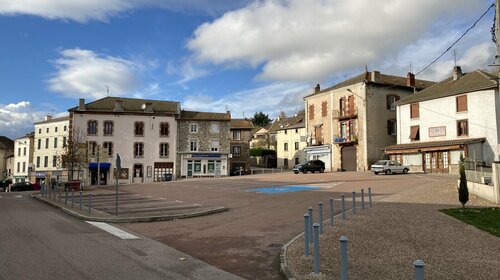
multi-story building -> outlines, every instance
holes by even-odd
[[[230,124],[230,135],[231,133],[230,149],[232,158],[230,160],[230,170],[240,170],[247,171],[250,166],[250,142],[252,139],[252,131],[254,127],[252,121],[245,118],[246,119],[231,119]]]
[[[34,145],[33,147],[34,139],[34,132],[33,132],[21,137],[14,140],[14,171],[13,173],[14,181],[17,182],[31,181],[31,177],[33,169],[33,163]]]
[[[305,126],[305,119],[304,112],[302,111],[292,117],[286,117],[280,118],[280,122],[279,127],[276,132],[277,160],[277,167],[280,168],[291,169],[295,165],[305,160],[305,156],[304,149],[307,145],[307,134]]]
[[[229,174],[229,166],[228,157],[230,153],[230,123],[231,117],[230,112],[224,113],[199,112],[182,110],[178,122],[178,138],[177,163],[178,167],[177,172],[177,177],[210,176],[225,176]]]
[[[479,70],[464,74],[459,67],[455,67],[452,76],[397,103],[397,145],[392,145],[385,148],[385,152],[395,159],[410,166],[413,171],[424,171],[428,173],[458,173],[460,154],[479,165],[490,165],[494,161],[500,160],[500,114],[499,110],[500,106],[499,90],[496,75]]]
[[[12,174],[12,166],[8,163],[13,155],[14,145],[13,141],[9,138],[4,136],[0,136],[0,179],[3,180],[9,178],[11,178]]]
[[[271,124],[270,124],[265,127],[255,127],[252,131],[252,139],[250,143],[250,147],[253,148],[274,149],[275,147],[270,137],[269,130],[271,126]]]
[[[408,73],[407,78],[382,74],[377,71],[364,73],[331,87],[321,90],[319,84],[315,88],[314,93],[305,97],[306,125],[308,135],[309,145],[305,150],[308,159],[319,159],[324,161],[326,170],[336,170],[359,171],[368,170],[369,166],[381,157],[383,147],[396,143],[396,101],[411,95],[414,91],[423,89],[433,84],[433,82],[416,80],[413,74]]]
[[[53,118],[49,115],[44,118],[45,120],[34,124],[35,129],[33,146],[34,146],[33,158],[34,170],[34,180],[39,184],[42,180],[46,182],[51,179],[63,181],[67,181],[67,173],[63,166],[62,159],[65,149],[69,133],[69,117]]]
[[[120,155],[121,165],[120,172],[117,176],[120,183],[138,183],[158,181],[163,181],[172,177],[176,170],[175,162],[177,145],[177,118],[180,112],[180,102],[137,99],[131,98],[106,97],[86,104],[84,99],[80,99],[79,106],[69,109],[72,141],[82,143],[87,149],[87,155],[86,160],[88,164],[84,171],[83,177],[87,184],[96,185],[102,185],[111,184],[116,178],[113,171],[116,167],[117,155]]]

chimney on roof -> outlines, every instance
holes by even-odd
[[[226,112],[226,118],[230,120],[231,118],[231,113],[228,109]]]
[[[314,89],[314,93],[316,93],[320,92],[321,88],[320,90],[320,84],[317,84]]]
[[[453,80],[455,81],[459,79],[462,75],[462,71],[460,66],[455,66],[453,69]]]
[[[371,74],[371,82],[377,82],[379,77],[380,72],[378,71],[372,71]]]
[[[79,98],[79,103],[78,110],[80,111],[84,111],[85,109],[85,99],[81,98],[80,100]]]
[[[114,107],[113,112],[122,112],[124,111],[123,107],[122,100],[118,99],[116,99],[114,103],[115,106]]]
[[[47,115],[44,117],[44,121],[48,121],[52,119],[52,116],[51,115]]]
[[[410,87],[415,87],[415,75],[413,73],[409,72],[408,72],[407,76],[407,80],[406,85]]]

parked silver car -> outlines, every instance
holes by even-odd
[[[396,161],[388,160],[379,160],[379,161],[372,165],[371,166],[371,170],[375,173],[373,174],[378,175],[380,173],[384,173],[388,175],[395,173],[400,173],[407,174],[409,170],[409,166],[403,165]]]

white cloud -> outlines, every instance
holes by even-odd
[[[49,19],[56,19],[71,20],[84,23],[92,20],[107,21],[111,17],[119,15],[132,10],[151,7],[156,8],[160,8],[177,11],[189,11],[202,12],[210,14],[214,14],[234,8],[239,7],[248,2],[248,0],[236,0],[232,1],[218,0],[104,0],[23,0],[2,0],[0,3],[0,14],[7,15],[14,15],[25,14],[38,16]]]
[[[217,112],[224,112],[227,110],[231,111],[232,118],[242,118],[243,114],[247,117],[252,117],[255,112],[261,111],[266,113],[272,118],[278,115],[281,110],[288,114],[292,114],[304,108],[303,98],[306,94],[310,93],[309,86],[302,83],[284,82],[279,82],[257,88],[238,92],[216,99],[209,96],[199,94],[185,97],[182,103],[183,110],[195,110],[204,111],[211,110]]]
[[[209,74],[209,70],[203,69],[201,65],[197,64],[190,58],[184,58],[181,62],[177,63],[171,61],[167,63],[166,70],[167,74],[177,76],[181,78],[173,83],[182,86],[185,90],[189,89],[186,84],[190,81],[203,77]]]
[[[26,101],[21,101],[17,103],[5,104],[0,104],[0,130],[4,136],[6,136],[12,139],[22,136],[34,130],[33,123],[35,122],[43,120],[44,112],[34,110],[32,107],[30,102]]]
[[[116,96],[124,95],[134,90],[137,86],[137,82],[133,71],[136,64],[131,61],[118,57],[99,55],[90,50],[74,49],[68,49],[61,52],[62,56],[53,63],[59,71],[48,81],[49,89],[62,94],[67,97],[77,98],[82,97],[99,98],[107,96],[106,87],[108,85],[111,95]]]
[[[451,31],[464,29],[464,24],[469,24],[488,6],[479,4],[473,0],[445,0],[441,1],[427,0],[416,1],[408,0],[375,1],[370,0],[267,0],[255,2],[244,8],[226,13],[212,22],[199,26],[188,43],[188,47],[199,61],[229,65],[248,65],[252,67],[262,67],[259,78],[277,81],[323,81],[333,74],[366,65],[382,64],[388,59],[392,59],[409,45],[417,43],[421,38],[431,38]]]

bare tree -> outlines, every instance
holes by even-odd
[[[80,128],[76,128],[71,131],[66,144],[63,153],[59,156],[59,160],[60,167],[67,170],[69,180],[72,181],[74,180],[74,176],[75,170],[77,173],[77,180],[80,180],[80,175],[82,171],[87,167],[88,161],[87,150],[86,135]]]

